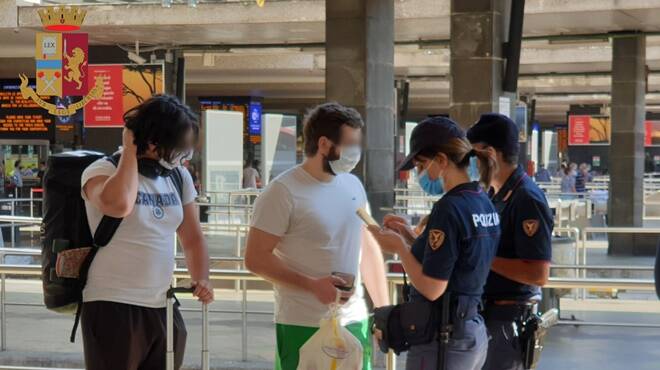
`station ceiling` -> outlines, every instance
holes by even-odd
[[[195,8],[176,3],[170,8],[161,7],[160,2],[87,0],[81,2],[89,7],[85,27],[93,44],[132,46],[137,39],[144,48],[155,46],[182,49],[186,58],[188,96],[219,95],[264,95],[266,104],[278,110],[300,110],[324,99],[325,37],[325,2],[313,0],[266,0],[265,8],[258,8],[253,1],[204,1]],[[609,102],[611,55],[610,32],[638,31],[647,33],[647,63],[649,68],[647,110],[660,111],[660,21],[660,0],[580,0],[527,0],[519,88],[520,94],[536,98],[538,118],[547,123],[563,123],[569,104],[605,104]],[[416,115],[447,112],[449,103],[449,84],[447,76],[449,68],[449,0],[395,0],[395,69],[397,77],[411,80],[411,112]],[[35,8],[21,2],[15,17],[3,22],[0,15],[0,59],[0,77],[15,76],[33,56],[34,32],[41,28]],[[47,3],[73,3],[56,0]]]

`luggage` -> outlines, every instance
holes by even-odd
[[[167,334],[166,357],[166,370],[174,370],[174,321],[173,317],[174,309],[175,293],[190,293],[194,292],[194,288],[170,288],[167,293],[166,320]],[[201,352],[202,362],[201,370],[209,370],[210,366],[209,360],[208,341],[208,305],[202,303],[202,348]]]

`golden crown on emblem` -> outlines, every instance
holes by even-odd
[[[42,24],[46,30],[63,31],[68,31],[80,29],[86,14],[86,10],[81,9],[80,7],[72,6],[61,7],[51,7],[39,9],[38,13],[41,19]]]

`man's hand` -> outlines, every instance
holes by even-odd
[[[200,280],[191,284],[195,289],[193,293],[193,296],[197,297],[199,301],[200,301],[207,305],[214,301],[214,295],[213,288],[208,280]]]
[[[122,135],[122,147],[124,152],[128,154],[136,154],[137,152],[137,147],[135,143],[135,138],[133,133],[132,130],[128,129],[129,128],[124,127]]]
[[[369,226],[368,228],[369,230],[377,241],[383,251],[393,254],[401,254],[401,252],[407,248],[406,242],[402,236],[395,232],[390,230],[383,230],[376,226]]]
[[[313,280],[309,289],[322,304],[328,305],[336,302],[338,295],[340,296],[340,303],[342,304],[347,302],[354,292],[354,290],[345,292],[338,289],[337,286],[344,286],[348,283],[346,281],[337,276],[330,275],[325,277]]]
[[[411,245],[418,236],[406,219],[402,217],[390,214],[389,214],[384,217],[383,222],[384,228],[390,230],[394,231],[400,235]]]

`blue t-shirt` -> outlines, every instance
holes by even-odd
[[[432,278],[449,281],[447,290],[454,295],[481,296],[500,237],[500,219],[498,214],[487,195],[476,182],[462,184],[450,190],[435,204],[424,232],[417,238],[411,250],[416,259],[423,265],[423,273]],[[414,300],[426,299],[412,287],[410,297]]]
[[[500,216],[502,233],[497,253],[497,257],[513,259],[551,261],[551,244],[552,232],[554,224],[553,218],[543,191],[525,174],[521,167],[518,167],[497,194],[492,195],[492,201]],[[533,298],[540,298],[540,287],[519,283],[509,279],[495,272],[491,272],[485,288],[485,298],[493,300],[515,300],[524,301]]]

